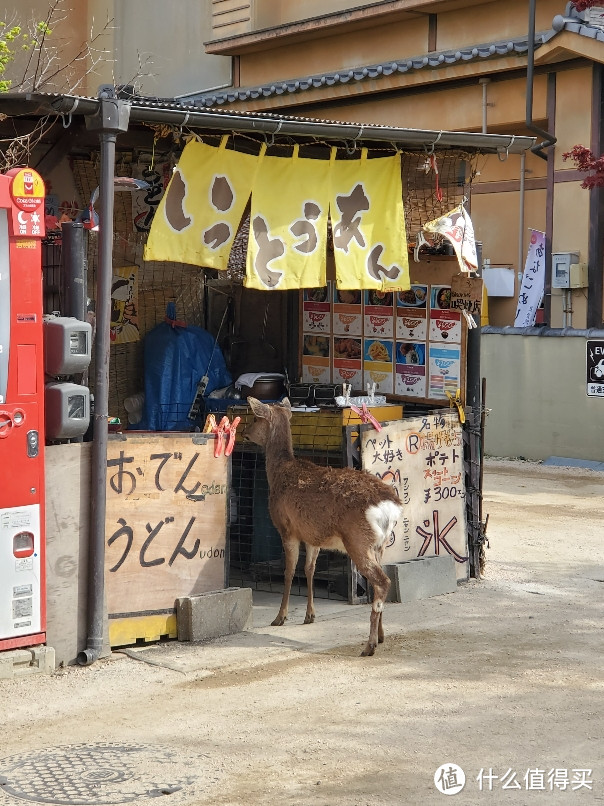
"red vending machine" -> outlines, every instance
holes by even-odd
[[[44,235],[44,182],[36,172],[27,168],[19,168],[0,176],[0,650],[42,644],[45,640],[44,423],[44,371],[42,281],[42,239]]]

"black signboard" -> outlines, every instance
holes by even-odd
[[[586,391],[588,396],[597,396],[604,397],[604,340],[587,340],[586,345],[586,380],[587,384]]]

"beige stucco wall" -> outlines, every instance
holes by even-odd
[[[327,14],[340,12],[363,6],[379,5],[382,0],[304,0],[304,2],[292,2],[292,0],[252,0],[252,20],[254,29],[262,29],[315,17]]]
[[[481,3],[471,10],[471,25],[468,24],[468,7],[446,13],[439,14],[437,50],[441,50],[486,42],[505,40],[506,37],[518,37],[526,35],[528,27],[528,15],[529,3],[525,0],[509,0],[505,2],[494,0],[493,2]],[[535,26],[536,30],[549,30],[554,15],[563,13],[565,5],[557,0],[540,0],[537,4]]]
[[[486,379],[486,407],[491,410],[486,420],[485,451],[488,456],[524,457],[535,461],[556,455],[604,462],[604,429],[600,426],[604,411],[604,398],[586,396],[586,339],[581,337],[559,337],[483,334],[481,341],[481,373]]]
[[[115,40],[114,50],[116,83],[133,83],[142,94],[169,98],[229,85],[231,81],[231,57],[211,56],[205,53],[203,43],[211,38],[211,12],[209,3],[187,0],[170,3],[162,0],[114,0]]]
[[[413,20],[403,26],[385,25],[349,31],[342,37],[342,31],[326,36],[319,30],[305,42],[288,43],[270,50],[270,56],[265,52],[251,52],[240,59],[240,86],[252,86],[271,81],[302,77],[326,71],[357,67],[399,58],[405,54],[422,54],[427,51],[428,35],[428,17]]]
[[[211,38],[211,22],[208,4],[194,0],[181,0],[177,3],[167,3],[163,0],[77,0],[77,9],[57,10],[48,46],[58,48],[61,64],[69,64],[88,42],[97,54],[92,59],[99,62],[92,68],[91,59],[79,61],[72,71],[81,82],[76,85],[76,78],[57,81],[44,90],[68,91],[75,86],[77,93],[96,96],[100,83],[133,84],[143,94],[171,97],[227,85],[231,82],[231,57],[209,56],[204,52],[203,42]],[[30,21],[45,20],[49,6],[48,0],[33,0],[26,4],[14,0],[0,5],[0,19],[21,24],[25,28]],[[10,77],[19,78],[26,55],[20,56],[9,69]]]
[[[99,33],[107,19],[107,14],[100,14],[100,6],[97,14],[88,14],[89,7],[88,3],[83,3],[84,13],[70,13],[59,8],[51,21],[51,33],[48,39],[47,55],[51,55],[52,49],[56,49],[58,60],[54,64],[50,72],[55,72],[57,65],[66,66],[82,51],[82,45],[90,40],[91,26],[94,34]],[[27,31],[32,30],[32,25],[47,19],[50,3],[46,0],[31,0],[27,3],[17,0],[0,4],[0,19],[11,25],[18,25]],[[69,72],[61,71],[50,84],[43,87],[44,91],[67,91],[75,86],[75,82],[85,74],[90,65],[84,62],[79,62]],[[22,78],[29,56],[28,52],[18,52],[14,62],[7,68],[6,75],[15,84]],[[101,36],[96,46],[101,51],[111,46],[111,36]],[[85,81],[76,88],[78,92],[87,93],[89,82]],[[30,83],[25,89],[32,88]],[[104,0],[103,5],[108,3]]]

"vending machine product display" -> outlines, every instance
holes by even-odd
[[[45,190],[42,178],[32,169],[18,168],[0,176],[0,466],[2,470],[0,489],[0,650],[37,645],[45,642],[44,427],[44,372],[41,241],[44,236],[44,216]]]

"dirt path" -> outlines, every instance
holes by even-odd
[[[183,786],[165,799],[177,804],[337,806],[396,806],[448,802],[433,784],[437,767],[450,761],[462,767],[468,780],[453,804],[604,804],[604,696],[602,610],[604,598],[604,474],[490,460],[485,476],[485,512],[490,512],[487,579],[462,585],[455,594],[408,604],[388,605],[385,614],[386,642],[370,660],[358,657],[368,630],[368,609],[319,601],[317,623],[303,627],[304,601],[298,600],[285,628],[269,627],[278,603],[272,595],[255,595],[254,630],[204,645],[170,643],[139,651],[141,662],[118,652],[88,668],[70,668],[52,676],[0,681],[0,803],[24,803],[6,792],[1,776],[13,775],[24,758],[43,757],[49,748],[78,747],[64,755],[78,759],[81,745],[124,744],[141,749],[136,768],[144,790]],[[51,783],[38,786],[37,796],[58,803]],[[92,803],[111,803],[101,785]],[[481,792],[477,778],[481,769],[498,778],[484,779]]]

